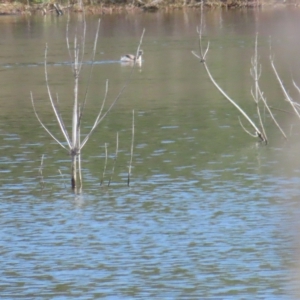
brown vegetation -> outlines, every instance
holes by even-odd
[[[97,14],[106,14],[127,12],[144,11],[152,12],[164,9],[174,9],[197,8],[201,5],[201,0],[135,0],[131,1],[123,0],[116,1],[90,0],[81,0],[68,2],[64,1],[51,1],[42,3],[37,0],[23,0],[19,2],[3,1],[0,5],[0,15],[17,14],[28,14],[41,13],[43,14],[58,13],[56,7],[56,3],[60,3],[61,12],[64,12],[69,9],[74,12],[80,12],[85,9],[86,13]],[[272,6],[285,5],[298,6],[300,0],[206,0],[203,4],[207,7],[213,8],[217,7],[234,8],[249,7]]]

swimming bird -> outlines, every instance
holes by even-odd
[[[140,63],[142,62],[142,58],[143,52],[142,50],[139,50],[137,57],[135,55],[131,54],[127,54],[121,57],[121,62],[135,62]]]

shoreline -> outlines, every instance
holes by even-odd
[[[56,3],[38,4],[33,4],[29,5],[18,2],[10,3],[0,3],[0,16],[11,15],[30,15],[39,14],[46,15],[51,14],[62,15],[68,10],[75,13],[81,13],[84,9],[86,14],[114,14],[130,12],[145,12],[168,11],[177,10],[196,9],[200,9],[201,2],[196,2],[192,0],[189,2],[186,0],[180,0],[176,2],[172,2],[155,0],[144,4],[142,1],[137,2],[137,5],[129,4],[108,4],[84,5],[81,7],[77,4],[72,4],[68,6],[60,5]],[[257,0],[248,0],[244,1],[238,0],[212,0],[205,2],[204,7],[210,9],[220,8],[229,9],[252,8],[262,8],[295,7],[299,7],[300,3],[296,1],[276,0],[263,1]]]

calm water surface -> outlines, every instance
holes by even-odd
[[[43,121],[55,135],[62,139],[49,105],[45,84],[43,62],[45,43],[48,43],[49,78],[53,94],[57,93],[63,118],[70,125],[73,82],[65,41],[66,17],[2,17],[0,35],[1,50],[0,61],[0,178],[1,182],[0,233],[0,299],[297,299],[299,206],[299,124],[291,116],[276,111],[277,117],[289,136],[289,141],[285,143],[268,116],[264,117],[270,144],[264,147],[242,131],[235,109],[215,91],[200,65],[190,52],[198,47],[196,27],[199,23],[199,12],[185,12],[107,16],[102,17],[99,43],[82,131],[83,135],[91,128],[105,91],[105,80],[109,78],[108,102],[114,99],[131,72],[130,67],[121,65],[118,60],[122,54],[135,51],[142,31],[146,27],[143,48],[145,53],[143,65],[135,70],[132,80],[118,104],[97,130],[83,150],[83,168],[84,186],[82,194],[74,195],[69,188],[70,163],[68,154],[51,140],[35,118],[30,101],[30,90],[34,96],[36,107]],[[216,79],[255,119],[255,107],[250,92],[252,83],[249,72],[255,34],[259,33],[258,49],[263,73],[260,83],[273,107],[287,108],[269,65],[269,36],[278,69],[288,87],[292,79],[299,80],[299,11],[288,10],[256,11],[213,11],[205,13],[204,41],[211,41],[208,63]],[[135,112],[135,143],[131,187],[126,186],[131,140],[131,121],[133,108]],[[86,62],[90,59],[97,18],[91,15],[87,20]],[[82,73],[80,94],[84,95],[89,69],[86,63]],[[119,151],[114,173],[112,174],[117,132],[119,132]],[[108,150],[108,162],[104,178],[105,142]],[[70,28],[72,35],[78,19],[73,15]],[[42,154],[44,157],[42,179],[39,171]],[[112,176],[111,187],[106,185]]]

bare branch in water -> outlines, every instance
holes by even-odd
[[[136,56],[134,57],[138,58],[138,57],[142,43],[145,32],[145,28],[144,27],[142,34],[140,38],[139,44],[136,51]]]
[[[66,187],[66,185],[64,176],[59,168],[58,171],[60,174],[62,178],[64,185],[65,189]]]
[[[135,124],[134,115],[134,111],[133,109],[132,116],[132,134],[131,149],[130,164],[129,162],[128,177],[127,183],[128,187],[130,185],[131,173],[133,157],[134,140],[134,131],[135,133],[134,128]]]
[[[80,148],[81,150],[87,142],[93,132],[101,121],[100,119],[101,117],[102,112],[104,108],[105,103],[107,98],[108,92],[108,80],[106,80],[106,84],[105,93],[100,110],[94,123],[90,131],[86,136],[82,142]],[[104,118],[103,116],[102,120]]]
[[[257,46],[258,38],[258,34],[256,34],[255,42],[254,55],[251,59],[251,65],[250,72],[252,79],[253,77],[254,85],[254,89],[255,93],[251,88],[251,94],[256,104],[256,108],[259,121],[262,132],[265,139],[266,144],[267,142],[267,137],[266,133],[262,119],[260,111],[259,103],[260,99],[260,92],[259,81],[261,74],[261,65],[258,64],[259,59],[258,56]]]
[[[43,190],[45,185],[43,173],[43,168],[44,154],[43,154],[41,158],[41,163],[39,169],[40,178],[40,182],[42,190]]]
[[[105,143],[105,162],[103,172],[102,178],[100,182],[100,186],[102,186],[103,182],[105,177],[107,164],[108,154],[107,147],[107,143]]]
[[[84,110],[86,104],[87,98],[88,93],[91,81],[93,68],[94,66],[95,59],[97,46],[98,39],[100,27],[100,19],[99,19],[96,33],[94,41],[94,44],[92,57],[91,64],[88,81],[87,86],[85,93],[85,94],[82,105],[81,106],[81,113],[79,116],[79,127],[80,125],[80,124]]]
[[[116,150],[114,160],[112,169],[111,176],[108,183],[108,186],[110,186],[114,173],[116,161],[118,156],[119,140],[119,135],[117,131],[116,142]]]
[[[97,29],[94,41],[90,71],[87,85],[82,103],[79,103],[79,76],[82,69],[85,52],[86,40],[86,22],[84,12],[80,30],[81,34],[78,39],[77,32],[77,27],[72,46],[71,48],[69,37],[70,16],[68,13],[68,20],[66,30],[66,40],[67,48],[71,62],[72,70],[74,78],[74,97],[72,119],[72,134],[70,138],[62,117],[59,111],[58,96],[57,97],[57,106],[54,102],[51,91],[48,78],[47,61],[47,52],[48,48],[46,44],[44,64],[45,68],[45,79],[49,100],[58,123],[61,131],[67,143],[68,147],[62,144],[49,130],[42,122],[37,113],[34,102],[33,97],[31,92],[31,100],[34,112],[40,124],[53,139],[62,147],[70,153],[71,157],[71,185],[73,189],[82,188],[81,163],[81,151],[89,139],[94,130],[107,115],[117,102],[128,85],[130,83],[135,65],[134,63],[129,76],[117,96],[109,106],[107,110],[103,113],[108,93],[108,80],[106,81],[104,98],[97,116],[91,129],[82,142],[80,137],[81,133],[81,124],[84,111],[87,101],[88,93],[91,82],[92,72],[95,60],[98,39],[100,28],[100,19],[98,22]],[[145,32],[144,28],[138,45],[137,52],[139,52]],[[107,161],[107,146],[105,143],[106,151],[106,159],[102,182],[104,179]],[[116,156],[117,158],[118,142],[117,140]],[[77,173],[79,180],[79,184],[77,181]]]
[[[33,98],[32,92],[30,92],[31,96],[31,100],[34,112],[38,120],[41,125],[50,136],[63,148],[68,151],[69,151],[57,138],[53,135],[43,123],[39,117],[36,110]]]
[[[259,90],[260,97],[264,104],[266,109],[267,109],[273,121],[284,137],[286,140],[287,138],[287,137],[285,133],[277,121],[268,104],[267,105],[267,101],[264,96],[260,89]]]
[[[71,141],[69,140],[69,136],[66,130],[62,120],[53,100],[50,88],[48,79],[47,62],[47,51],[48,47],[46,44],[45,51],[45,60],[44,58],[45,75],[46,85],[49,98],[52,108],[57,120],[61,130],[64,136],[66,141],[68,144],[69,148],[71,148]]]
[[[203,3],[201,3],[201,15],[200,28],[197,28],[197,32],[199,37],[199,54],[192,52],[193,55],[199,59],[200,63],[202,63],[210,80],[217,89],[231,104],[235,106],[238,111],[240,112],[253,128],[255,131],[257,135],[262,141],[267,142],[267,140],[263,133],[261,131],[243,109],[223,90],[215,80],[211,73],[209,68],[206,62],[206,55],[208,54],[209,46],[209,42],[208,44],[205,51],[203,52],[202,42],[203,14]]]
[[[246,133],[255,138],[257,137],[257,134],[254,134],[247,130],[243,125],[241,121],[240,116],[238,116],[238,119],[241,126]]]
[[[273,69],[275,75],[281,89],[285,97],[286,101],[288,101],[292,107],[298,118],[300,118],[300,115],[298,110],[295,104],[295,103],[292,98],[288,93],[285,87],[284,86],[282,81],[278,73],[274,63],[274,56],[273,58],[270,54],[270,59],[271,65]]]

